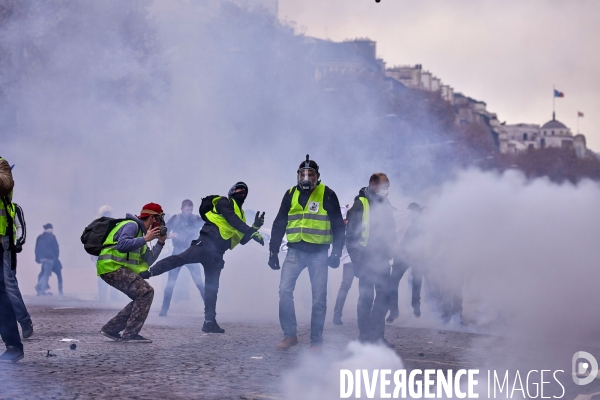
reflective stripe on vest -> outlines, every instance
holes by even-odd
[[[16,241],[16,225],[15,221],[16,209],[13,203],[8,200],[8,198],[4,198],[4,200],[7,200],[8,210],[8,214],[4,204],[3,199],[0,199],[0,236],[8,236],[7,230],[9,218],[13,221],[13,236]],[[9,198],[12,198],[12,191],[11,194]]]
[[[231,239],[231,244],[230,249],[233,249],[242,239],[244,235],[239,231],[231,226],[222,215],[217,212],[216,207],[217,202],[223,197],[220,196],[213,199],[213,209],[205,214],[208,220],[217,226],[221,237],[225,240]],[[245,223],[246,221],[244,210],[241,210],[234,199],[230,201],[232,202],[235,214]]]
[[[359,244],[366,248],[369,239],[370,225],[370,207],[368,199],[364,197],[358,197],[363,206],[362,223],[363,229],[361,233],[361,238]]]
[[[295,187],[290,188],[290,193],[293,192],[288,219],[286,233],[287,240],[291,243],[303,241],[316,244],[331,244],[333,240],[329,216],[324,208],[324,195],[326,186],[320,182],[312,192],[305,207],[303,209],[298,200],[301,192]]]
[[[137,237],[143,237],[142,230],[138,227],[136,222],[131,220],[127,220],[121,222],[115,226],[108,236],[104,243],[104,247],[99,256],[97,262],[97,268],[98,276],[115,271],[121,267],[125,267],[138,274],[149,269],[148,264],[142,260],[142,255],[146,253],[147,247],[145,244],[136,251],[125,253],[118,251],[116,247],[117,243],[114,238],[115,234],[126,224],[131,223],[135,224],[138,229]]]
[[[12,191],[10,195],[7,199],[6,197],[8,208],[8,215],[6,209],[4,205],[4,201],[0,198],[0,236],[7,236],[8,218],[6,217],[10,216],[13,221],[13,227],[14,237],[16,241],[16,224],[14,223],[16,211],[14,206],[9,199],[12,199]],[[1,156],[0,161],[4,160]]]

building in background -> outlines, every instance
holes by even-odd
[[[434,92],[440,92],[442,98],[453,105],[454,103],[454,89],[448,85],[444,85],[441,80],[428,71],[423,70],[421,63],[413,66],[409,65],[392,67],[385,70],[386,76],[394,79],[401,83],[408,88]]]
[[[592,154],[586,147],[586,137],[582,134],[573,135],[569,127],[554,118],[542,125],[519,123],[521,124],[503,125],[500,128],[500,152],[506,154],[514,154],[531,149],[540,149],[549,147],[562,148],[573,148],[580,159]]]
[[[376,57],[376,42],[368,39],[358,39],[341,42],[335,42],[308,37],[304,40],[305,45],[309,47],[309,58],[315,69],[314,76],[316,81],[324,80],[330,76],[371,74],[382,76],[385,69],[385,64],[383,60]]]

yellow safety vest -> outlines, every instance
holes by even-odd
[[[125,267],[138,274],[149,269],[149,265],[142,259],[142,255],[146,253],[147,249],[146,244],[134,252],[122,253],[116,249],[117,242],[115,241],[114,236],[124,224],[132,223],[137,225],[136,221],[126,220],[116,225],[108,236],[104,243],[104,247],[100,253],[97,262],[97,272],[98,276],[115,271],[121,267]],[[136,237],[143,237],[142,230],[138,228],[138,233]]]
[[[10,195],[7,199],[6,197],[7,205],[8,209],[6,208],[2,199],[0,199],[0,236],[7,236],[8,234],[7,230],[9,223],[8,224],[9,218],[13,221],[13,236],[16,241],[16,228],[15,219],[16,209],[14,205],[11,201],[12,197],[12,191]],[[4,160],[0,156],[0,161]]]
[[[217,212],[216,207],[217,202],[221,199],[221,196],[214,198],[212,202],[213,204],[213,209],[205,214],[208,220],[217,226],[221,237],[225,240],[231,239],[231,244],[230,249],[233,249],[243,238],[244,234],[231,226],[222,215]],[[240,209],[235,200],[232,199],[235,214],[245,223],[246,219],[244,211]]]
[[[370,225],[370,207],[368,199],[365,197],[358,197],[363,206],[362,223],[363,229],[361,233],[361,238],[359,244],[366,248],[369,239]]]
[[[326,186],[320,182],[312,192],[304,209],[298,201],[300,192],[295,186],[290,189],[290,193],[293,192],[286,231],[287,242],[293,243],[303,241],[316,244],[332,244],[333,238],[330,220],[327,212],[324,208],[324,195]]]

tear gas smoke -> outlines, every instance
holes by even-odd
[[[197,207],[202,196],[224,193],[235,181],[246,181],[251,189],[245,208],[266,211],[267,227],[275,216],[283,192],[296,183],[296,168],[307,152],[320,164],[323,182],[335,189],[343,203],[349,203],[373,171],[396,165],[389,150],[396,149],[371,139],[372,132],[382,136],[389,123],[379,108],[381,101],[370,85],[349,80],[337,89],[322,86],[315,81],[310,42],[260,9],[248,12],[229,2],[106,1],[20,2],[5,0],[0,17],[0,46],[4,61],[0,66],[2,155],[16,165],[15,201],[24,208],[29,226],[29,240],[19,258],[22,281],[32,280],[37,268],[33,261],[33,239],[42,223],[53,222],[65,267],[86,269],[79,279],[91,282],[89,290],[95,292],[94,267],[78,241],[83,228],[93,219],[100,204],[113,206],[113,218],[139,212],[140,206],[150,201],[160,203],[167,212],[176,213],[183,198],[193,198]],[[429,154],[410,158],[431,176],[436,169]],[[436,141],[435,125],[424,113],[418,117],[431,128],[419,140]],[[268,275],[262,260],[244,264],[244,272],[252,276],[255,268]],[[400,190],[400,182],[392,180],[392,190]],[[65,272],[66,287],[75,287]],[[397,121],[398,127],[407,125],[406,121]]]
[[[15,201],[24,207],[29,225],[29,240],[18,260],[22,282],[38,273],[33,261],[33,238],[43,223],[52,222],[61,247],[67,291],[70,285],[68,269],[85,268],[89,291],[95,292],[94,267],[79,242],[79,236],[100,205],[110,204],[115,218],[138,209],[150,200],[161,204],[166,211],[177,212],[184,197],[194,199],[197,208],[201,196],[224,193],[235,181],[244,181],[250,186],[246,209],[266,211],[267,227],[276,214],[283,192],[296,183],[296,168],[307,152],[319,163],[323,182],[336,190],[342,204],[349,203],[375,170],[389,174],[392,203],[403,209],[412,198],[430,207],[423,219],[424,238],[413,251],[430,272],[432,283],[441,277],[458,289],[464,285],[465,319],[492,332],[526,333],[554,337],[566,335],[584,340],[598,331],[594,318],[597,251],[599,186],[590,182],[560,186],[541,180],[529,182],[513,171],[500,176],[476,171],[464,172],[433,194],[424,190],[448,178],[448,165],[440,155],[428,143],[446,143],[443,128],[423,110],[409,117],[384,113],[376,89],[348,80],[334,89],[316,84],[309,40],[259,10],[247,12],[228,2],[105,1],[29,2],[3,1],[5,13],[0,15],[0,48],[4,59],[0,67],[2,156],[15,164]],[[252,244],[226,255],[219,312],[236,310],[251,317],[262,313],[276,319],[278,274],[268,270],[266,253]],[[396,137],[386,134],[393,129],[407,134]],[[338,287],[334,277],[329,289]]]

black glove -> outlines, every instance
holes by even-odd
[[[335,269],[336,268],[338,268],[340,264],[340,260],[341,256],[338,254],[331,254],[328,258],[328,266]]]
[[[279,262],[278,253],[271,251],[270,252],[268,264],[272,270],[279,270],[280,268]]]
[[[264,246],[264,240],[262,236],[259,232],[254,232],[251,236],[252,239],[256,241],[263,246]]]
[[[22,245],[20,244],[16,244],[15,247],[15,252],[17,253],[21,253],[22,251]]]
[[[145,271],[143,271],[139,273],[139,276],[143,278],[144,279],[149,279],[152,275],[151,271],[149,270]]]
[[[261,213],[258,211],[257,210],[254,222],[252,226],[254,228],[257,230],[261,228],[263,226],[264,222],[264,220],[265,212],[262,213],[262,215],[258,215]]]

